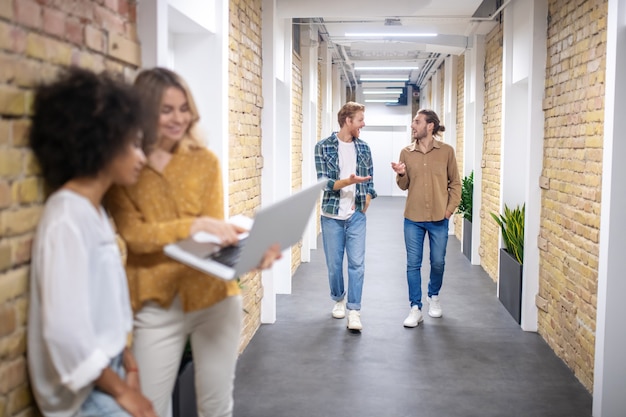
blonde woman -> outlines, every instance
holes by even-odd
[[[140,73],[135,82],[135,88],[143,98],[145,107],[151,109],[151,123],[145,130],[157,145],[148,153],[148,162],[135,185],[115,188],[109,193],[108,206],[120,233],[128,247],[127,272],[132,303],[135,313],[133,349],[138,361],[140,378],[144,392],[151,399],[158,414],[163,417],[168,415],[175,381],[186,342],[190,341],[194,359],[198,413],[205,417],[231,416],[233,406],[232,393],[242,325],[242,301],[237,281],[224,281],[192,269],[165,256],[162,249],[165,245],[188,237],[198,231],[207,231],[220,237],[224,245],[236,243],[239,229],[224,220],[222,183],[218,158],[203,145],[193,131],[200,118],[190,90],[177,74],[164,68],[153,68]],[[262,267],[269,267],[279,253],[275,251],[266,258]]]

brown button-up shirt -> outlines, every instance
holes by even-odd
[[[432,145],[424,154],[420,149],[416,141],[402,150],[398,161],[405,163],[406,169],[404,176],[396,175],[396,181],[400,189],[408,191],[404,214],[405,218],[416,222],[439,221],[445,218],[446,210],[453,214],[460,201],[461,195],[461,183],[457,166],[454,150],[450,145],[434,139]]]
[[[133,309],[137,312],[146,301],[152,300],[168,308],[176,294],[180,295],[184,311],[192,311],[208,307],[231,295],[240,294],[240,289],[236,280],[226,282],[188,267],[166,256],[163,252],[164,245],[189,237],[192,222],[199,216],[224,218],[223,191],[218,159],[213,153],[199,146],[185,146],[181,144],[175,151],[170,161],[161,173],[148,166],[144,167],[136,184],[128,187],[113,186],[107,197],[108,207],[118,229],[128,248],[126,269]]]

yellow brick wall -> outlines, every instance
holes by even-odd
[[[485,166],[482,170],[482,183],[474,185],[481,188],[482,197],[480,214],[481,222],[481,231],[479,251],[481,258],[481,265],[493,280],[497,280],[498,272],[499,238],[499,231],[497,223],[492,219],[490,213],[498,213],[500,208],[501,115],[502,109],[502,64],[503,52],[502,43],[503,39],[502,24],[498,24],[486,37],[485,78],[484,108],[483,143],[482,158],[485,162]]]
[[[41,181],[32,152],[27,145],[27,137],[34,85],[40,82],[51,80],[62,67],[76,65],[99,71],[104,69],[123,74],[130,79],[139,65],[139,52],[135,22],[135,2],[128,0],[109,1],[83,0],[69,2],[46,2],[31,0],[0,0],[0,417],[36,415],[34,401],[30,391],[26,369],[26,315],[28,303],[28,277],[31,245],[34,231],[40,215],[44,198]]]
[[[548,301],[547,311],[539,311],[539,332],[559,357],[563,359],[587,389],[592,390],[596,317],[599,230],[600,219],[604,93],[607,0],[583,0],[579,1],[549,0],[547,68],[544,105],[545,121],[543,175],[549,179],[549,189],[542,191],[542,206],[540,234],[548,243],[547,250],[540,252],[540,274],[539,295]]]
[[[302,80],[302,61],[298,54],[292,53],[292,99],[291,122],[291,145],[292,167],[292,190],[299,190],[302,185],[302,121],[303,123],[302,102],[303,87]],[[301,262],[301,244],[300,242],[292,247],[292,257],[291,270],[293,275]]]
[[[262,87],[262,77],[261,0],[231,0],[229,7],[230,30],[229,37],[229,135],[228,190],[230,201],[230,215],[242,213],[252,216],[261,203],[261,173],[263,162],[261,151],[262,140],[261,123],[261,111],[263,106]],[[254,272],[241,277],[245,315],[241,346],[241,351],[245,348],[260,325],[260,304],[263,294],[260,273]]]
[[[457,86],[456,109],[457,113],[456,128],[456,147],[455,154],[461,178],[463,178],[464,166],[463,162],[464,158],[464,96],[465,92],[464,77],[465,68],[464,55],[460,55],[457,61]],[[455,218],[455,235],[460,241],[462,238],[462,228],[463,220],[462,216],[458,215]]]

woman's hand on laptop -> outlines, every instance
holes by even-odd
[[[275,261],[282,258],[282,253],[278,244],[274,244],[265,252],[264,256],[259,265],[257,269],[267,269],[271,267]]]
[[[245,232],[246,230],[240,227],[226,221],[205,216],[196,218],[192,224],[190,230],[190,235],[193,235],[198,232],[203,231],[215,235],[221,243],[222,246],[229,246],[237,243],[239,240],[238,234]]]

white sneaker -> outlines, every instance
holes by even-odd
[[[362,330],[362,324],[360,318],[360,312],[357,310],[349,310],[348,315],[348,321],[347,328],[351,330]]]
[[[433,317],[434,318],[438,318],[442,317],[442,308],[440,302],[439,296],[437,295],[433,295],[433,296],[428,298],[429,302],[429,308],[428,312],[429,316]]]
[[[341,301],[336,302],[332,310],[332,317],[336,318],[337,319],[341,319],[345,318],[346,313],[345,300],[341,300]]]
[[[405,320],[404,319],[403,325],[406,327],[412,327],[410,328],[416,327],[420,324],[419,323],[423,321],[423,317],[421,311],[418,306],[412,306],[409,314]]]

